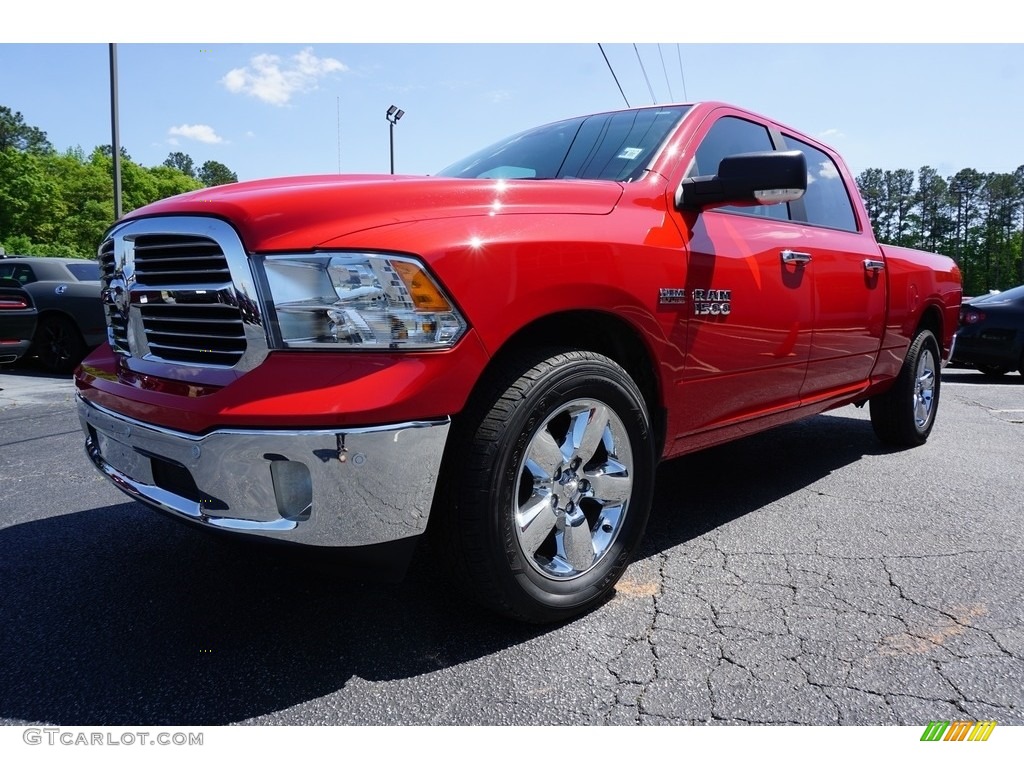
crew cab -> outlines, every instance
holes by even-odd
[[[200,526],[301,544],[355,549],[379,558],[406,558],[424,535],[448,576],[470,597],[502,614],[532,622],[559,621],[594,607],[610,595],[645,533],[657,462],[848,404],[867,404],[879,439],[901,447],[923,444],[936,422],[942,364],[957,326],[961,289],[958,267],[948,257],[877,244],[853,179],[841,158],[825,144],[774,121],[721,102],[654,106],[578,117],[527,130],[426,177],[369,175],[296,177],[234,184],[177,196],[136,210],[112,226],[99,249],[109,339],[76,372],[78,409],[91,462],[124,492],[149,506]]]

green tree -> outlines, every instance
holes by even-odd
[[[203,184],[195,178],[175,168],[170,167],[165,164],[147,169],[156,186],[156,199],[162,199],[186,192],[202,188]]]
[[[881,240],[883,221],[883,214],[886,203],[886,192],[884,182],[884,171],[879,168],[869,168],[857,176],[856,181],[859,190],[873,229],[877,237]]]
[[[910,222],[909,215],[914,202],[914,174],[912,170],[906,169],[899,169],[895,171],[884,171],[884,184],[886,192],[886,197],[884,209],[885,229],[885,241],[898,245],[907,245],[907,235]]]
[[[40,154],[52,152],[53,148],[47,137],[46,133],[37,127],[28,125],[20,112],[14,112],[6,106],[0,106],[0,151],[12,149]]]
[[[112,158],[112,145],[108,144],[96,146],[93,152],[94,155],[98,153],[108,158]],[[122,161],[130,161],[133,160],[123,145],[121,146],[120,153]]]
[[[975,286],[976,258],[979,250],[975,241],[976,227],[980,215],[979,200],[984,177],[973,168],[964,168],[948,179],[948,186],[950,201],[954,211],[953,257],[961,267],[965,293],[972,294],[981,291],[980,285]]]
[[[1002,289],[1010,286],[1016,277],[1017,270],[1015,266],[1016,257],[1014,231],[1017,215],[1020,208],[1022,194],[1012,173],[991,173],[986,175],[981,192],[981,206],[983,218],[984,289]]]
[[[949,204],[947,183],[931,166],[922,166],[918,172],[918,185],[915,201],[918,212],[917,217],[918,224],[913,243],[927,250],[937,252],[944,252],[949,249],[949,240],[953,227]]]
[[[23,235],[33,242],[42,243],[53,242],[66,211],[57,181],[47,171],[46,156],[12,149],[0,150],[0,237],[5,238],[15,235]]]
[[[232,171],[225,165],[217,161],[209,160],[204,162],[198,173],[198,177],[203,183],[207,187],[232,183],[236,183],[238,180],[237,174]]]
[[[176,151],[169,154],[163,163],[163,166],[177,170],[190,177],[196,178],[196,171],[194,161],[187,153]]]

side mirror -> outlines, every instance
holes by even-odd
[[[796,200],[805,193],[807,185],[807,169],[805,156],[800,150],[744,153],[728,156],[721,160],[717,175],[687,178],[682,181],[676,195],[676,207],[682,209],[700,209],[721,205],[768,205]]]

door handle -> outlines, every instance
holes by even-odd
[[[811,260],[811,254],[802,252],[793,251],[787,249],[780,252],[781,259],[783,264],[790,264],[803,265],[809,263]]]
[[[870,259],[864,259],[863,264],[865,271],[872,272],[876,274],[885,268],[885,263],[882,261]]]

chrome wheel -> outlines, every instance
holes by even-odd
[[[887,444],[897,446],[915,446],[923,444],[927,439],[935,422],[939,403],[941,386],[940,369],[940,346],[934,333],[928,329],[920,329],[913,338],[898,376],[890,384],[888,389],[870,398],[870,415],[873,428],[880,440]]]
[[[916,371],[913,404],[914,416],[918,429],[924,429],[932,419],[937,372],[936,358],[930,348],[925,348],[919,358]]]
[[[453,427],[428,529],[439,565],[468,597],[503,615],[535,623],[562,621],[596,607],[611,595],[643,536],[652,500],[657,447],[644,397],[632,377],[616,361],[590,350],[525,347],[509,354],[493,371]]]
[[[518,544],[530,566],[548,578],[571,579],[587,573],[601,561],[616,540],[626,515],[632,490],[633,458],[625,426],[617,414],[605,403],[591,399],[578,399],[562,405],[543,422],[530,438],[518,471],[519,482],[512,509]]]

